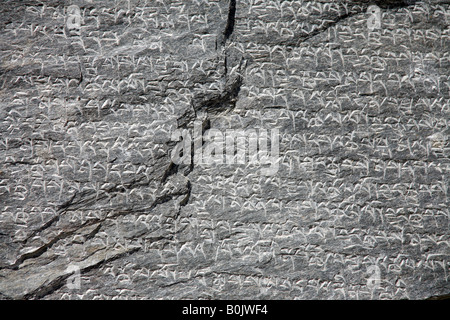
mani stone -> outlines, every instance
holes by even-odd
[[[450,3],[445,0],[404,1],[260,0],[99,0],[3,1],[0,5],[0,299],[422,299],[442,297],[450,293],[449,185],[450,55]],[[279,149],[275,174],[261,175],[262,165],[249,162],[250,150],[244,163],[195,163],[185,151],[185,162],[175,163],[172,154],[180,141],[172,139],[175,131],[192,134],[197,120],[202,134],[239,130],[258,134],[278,129]],[[196,141],[203,148],[212,146],[202,135]]]

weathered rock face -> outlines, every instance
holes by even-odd
[[[450,5],[448,1],[342,1],[218,0],[178,1],[162,0],[28,1],[8,0],[0,2],[0,247],[0,298],[57,299],[139,298],[152,299],[255,299],[418,299],[450,293],[448,200],[449,146]],[[215,141],[193,140],[190,161],[175,162],[172,152],[178,145],[172,134],[179,128],[193,135],[196,122],[202,132],[226,133],[229,129],[260,133],[279,130],[278,163],[271,175],[262,174],[262,165],[249,163],[250,151],[242,163],[202,164],[194,160],[199,144],[204,150]]]

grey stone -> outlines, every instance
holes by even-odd
[[[450,3],[444,0],[359,1],[199,0],[194,1],[84,0],[42,2],[7,0],[0,2],[0,242],[0,299],[420,299],[449,295],[449,129]],[[179,143],[171,138],[176,129],[193,133],[197,122],[201,131],[214,130],[279,130],[279,168],[273,176],[261,175],[263,164],[196,164],[194,140],[191,163],[175,163],[172,153]],[[379,19],[367,9],[374,4],[380,11]]]

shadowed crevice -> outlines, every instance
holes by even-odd
[[[224,33],[224,43],[228,40],[233,33],[234,31],[235,22],[236,8],[236,0],[230,0],[229,7],[227,22]]]

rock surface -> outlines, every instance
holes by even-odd
[[[30,1],[8,0],[0,2],[0,287],[0,299],[421,299],[450,293],[450,253],[448,197],[449,170],[450,58],[450,2],[442,0],[425,1],[237,0],[116,0]],[[249,164],[174,164],[171,152],[177,144],[171,136],[176,129],[192,130],[199,117],[204,130],[279,130],[279,167],[275,175],[262,175],[260,166]]]

